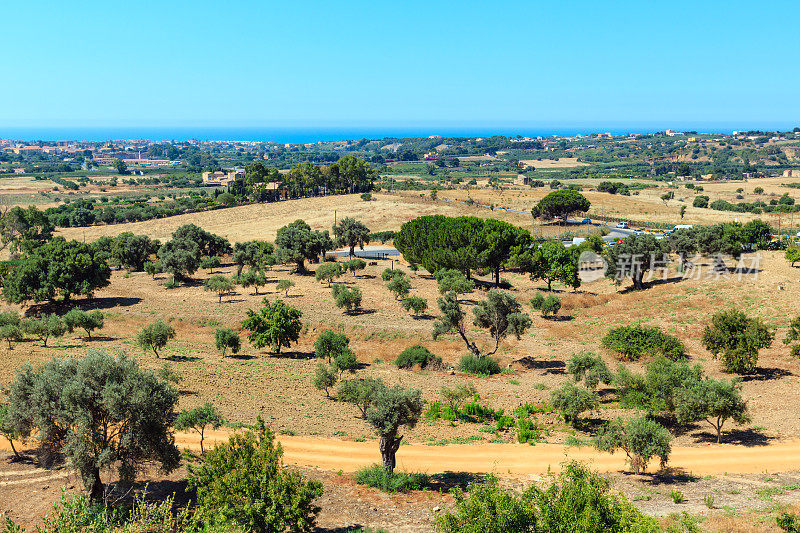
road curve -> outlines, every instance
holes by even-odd
[[[451,472],[480,473],[495,473],[499,475],[541,475],[549,470],[558,471],[560,464],[567,460],[578,460],[589,464],[594,469],[603,473],[625,470],[625,455],[600,453],[589,447],[570,447],[559,444],[541,443],[534,446],[519,444],[478,444],[435,446],[420,444],[402,444],[397,455],[397,465],[400,470],[421,472],[432,474]],[[691,447],[673,447],[669,465],[695,475],[800,471],[800,439],[761,446],[747,446],[726,444]],[[381,461],[376,440],[359,442],[337,439],[279,435],[278,439],[283,447],[285,464],[318,468],[322,470],[352,472],[364,466]],[[195,433],[176,433],[176,443],[182,449],[199,450],[199,436]],[[224,431],[207,431],[204,446],[208,449],[218,442],[225,441],[231,433]],[[7,441],[1,441],[0,450],[11,451]]]

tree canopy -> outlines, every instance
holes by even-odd
[[[352,217],[343,217],[333,228],[333,233],[336,238],[335,243],[336,246],[345,247],[349,247],[349,255],[353,256],[356,245],[363,250],[364,246],[370,242],[370,230],[366,225]]]
[[[302,315],[301,311],[288,305],[280,299],[271,304],[265,297],[263,301],[264,306],[257,312],[248,309],[246,318],[242,323],[242,328],[250,331],[248,338],[255,347],[259,349],[269,345],[274,353],[280,353],[281,348],[290,346],[291,342],[296,342],[299,337],[302,324],[300,319]]]
[[[32,300],[38,302],[54,299],[59,294],[67,301],[74,295],[92,295],[96,290],[107,286],[110,282],[111,271],[104,257],[89,245],[76,241],[68,241],[61,237],[56,237],[51,240],[35,248],[25,255],[4,279],[3,296],[8,302],[21,303]]]
[[[591,204],[583,195],[578,192],[571,189],[564,189],[560,190],[555,190],[542,198],[532,210],[533,216],[537,218],[551,219],[558,218],[565,220],[572,214],[578,212],[587,212]]]
[[[103,496],[102,470],[116,465],[122,481],[128,483],[134,481],[138,469],[147,462],[157,462],[166,473],[178,467],[181,456],[175,446],[171,428],[179,393],[170,385],[158,379],[152,372],[140,369],[135,361],[122,355],[115,358],[101,351],[92,351],[83,359],[52,359],[35,369],[29,365],[24,366],[11,386],[9,418],[21,436],[26,437],[35,434],[46,448],[62,451],[70,460],[72,467],[78,470],[91,499],[100,502]]]
[[[333,247],[333,243],[327,231],[313,231],[305,221],[299,219],[278,230],[275,243],[278,249],[279,258],[284,262],[295,262],[297,272],[306,273],[305,261],[315,261]]]

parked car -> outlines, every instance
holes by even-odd
[[[618,222],[615,227],[621,229],[629,229],[629,224],[626,222]]]
[[[633,231],[635,235],[639,235],[645,233],[643,232],[645,231],[640,228],[635,228]]]

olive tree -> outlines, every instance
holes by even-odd
[[[404,436],[397,434],[402,426],[413,428],[419,420],[424,404],[420,390],[406,390],[399,386],[394,387],[379,390],[375,395],[366,413],[366,419],[375,429],[380,439],[379,446],[384,467],[389,473],[393,472],[396,462],[396,453]]]
[[[204,290],[216,293],[218,296],[220,305],[222,302],[222,297],[227,294],[231,293],[235,289],[236,283],[231,278],[221,274],[217,274],[204,281]]]
[[[14,455],[14,459],[20,459],[21,456],[14,446],[14,440],[19,440],[20,436],[19,433],[11,422],[9,415],[9,404],[0,404],[0,435],[7,439]]]
[[[206,427],[210,426],[213,429],[217,429],[223,425],[225,421],[218,409],[212,404],[208,402],[200,406],[188,410],[184,410],[177,416],[174,426],[177,431],[184,431],[191,430],[195,431],[199,434],[201,454],[204,454],[204,440]]]
[[[667,265],[669,247],[665,241],[659,241],[653,235],[646,234],[642,235],[631,235],[618,245],[608,249],[607,254],[608,266],[605,276],[620,283],[624,278],[631,278],[634,290],[640,290],[644,288],[643,280],[645,275],[648,271],[658,267]]]
[[[88,313],[79,309],[71,309],[64,317],[64,321],[68,331],[71,333],[76,329],[80,328],[86,331],[89,340],[92,341],[91,332],[97,329],[101,329],[104,325],[104,316],[102,312],[98,310],[93,311]]]
[[[333,262],[325,262],[317,267],[315,274],[315,279],[318,281],[327,281],[328,286],[330,287],[332,280],[342,275],[343,271],[342,267],[339,263]]]
[[[609,423],[606,427],[602,429],[594,440],[594,446],[600,451],[608,452],[612,454],[621,449],[625,452],[632,468],[636,474],[645,472],[648,464],[653,457],[659,457],[662,467],[666,466],[671,450],[671,442],[673,437],[669,431],[654,420],[644,415],[633,419],[624,424],[618,419]]]
[[[22,325],[25,332],[38,338],[42,341],[43,346],[47,347],[47,341],[52,337],[61,337],[67,332],[67,326],[64,319],[55,314],[49,314],[40,317],[24,319]]]
[[[438,304],[443,315],[434,323],[433,338],[437,339],[440,335],[450,332],[458,333],[472,354],[476,357],[484,357],[496,353],[499,348],[500,343],[507,335],[512,334],[518,339],[532,324],[530,317],[526,314],[521,312],[521,306],[510,293],[497,289],[491,289],[487,295],[487,299],[481,302],[473,308],[474,318],[474,325],[483,329],[488,329],[495,342],[494,348],[486,354],[482,354],[474,342],[470,342],[466,335],[467,327],[465,320],[466,315],[461,308],[454,291],[438,299]]]
[[[330,330],[324,330],[318,337],[314,343],[315,356],[320,358],[327,359],[328,363],[332,363],[335,358],[339,355],[350,349],[349,344],[350,340],[346,335]]]
[[[580,425],[580,416],[582,412],[596,410],[599,408],[599,400],[596,392],[577,386],[572,383],[566,383],[565,385],[551,393],[551,406],[562,415],[565,421],[576,427]]]
[[[755,372],[759,349],[771,347],[774,335],[766,325],[759,319],[749,317],[737,309],[718,311],[712,318],[712,323],[706,327],[702,339],[703,345],[716,357],[721,354],[725,371],[742,374]]]
[[[800,340],[800,316],[798,316],[790,323],[788,332],[786,337],[783,342],[787,345],[792,345],[791,350],[791,355],[794,357],[800,358],[800,344],[791,344],[799,340]]]
[[[137,336],[137,343],[144,351],[152,350],[156,357],[159,358],[159,351],[167,345],[168,341],[176,336],[176,332],[172,326],[163,322],[160,318],[153,323],[144,327]]]
[[[228,349],[234,354],[239,352],[241,345],[241,341],[238,333],[229,328],[224,327],[220,327],[215,330],[215,340],[216,348],[221,352],[221,356],[224,358]]]
[[[704,421],[713,427],[716,432],[717,443],[721,442],[722,428],[726,421],[731,419],[736,423],[741,425],[750,422],[746,401],[742,399],[740,393],[741,387],[738,380],[719,380],[706,379],[693,383],[691,387],[680,389],[676,392],[675,404],[676,418],[681,423]]]
[[[138,469],[146,463],[158,462],[164,472],[170,472],[180,465],[180,455],[175,445],[171,427],[179,394],[172,385],[158,379],[152,372],[140,369],[135,361],[122,354],[115,358],[102,351],[92,351],[84,358],[53,359],[35,368],[25,364],[11,385],[9,419],[16,431],[24,438],[35,435],[45,448],[59,451],[69,458],[69,464],[79,472],[92,502],[101,502],[105,493],[100,471],[115,466],[124,485],[134,481]]]
[[[606,364],[600,356],[589,352],[584,352],[573,355],[568,362],[566,369],[568,374],[572,374],[575,382],[579,382],[583,380],[586,387],[592,390],[596,389],[600,382],[610,386],[613,380],[613,376],[608,368]]]

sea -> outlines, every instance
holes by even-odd
[[[495,135],[534,137],[583,135],[608,132],[613,134],[648,133],[663,131],[669,127],[609,128],[564,127],[558,128],[512,126],[439,127],[433,125],[406,127],[271,127],[55,127],[0,127],[0,139],[11,139],[21,141],[54,141],[65,140],[88,141],[131,140],[172,141],[239,141],[272,142],[298,144],[344,140],[396,138],[417,138],[437,135],[444,137],[485,137]],[[728,129],[717,128],[703,130],[710,133],[731,133]]]

